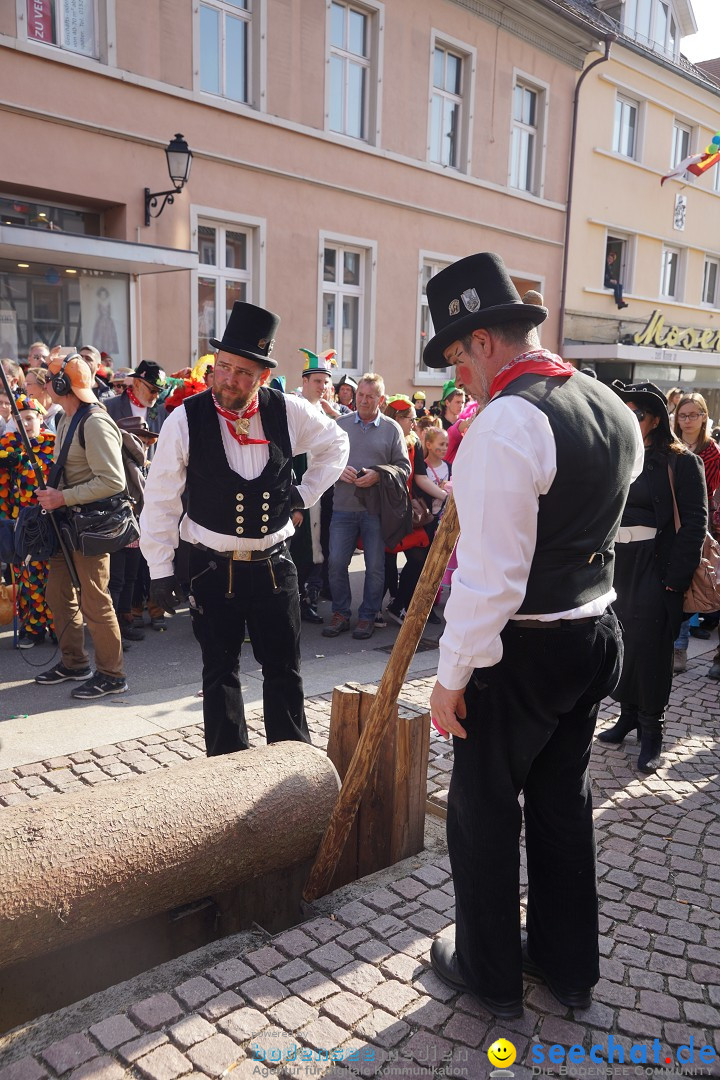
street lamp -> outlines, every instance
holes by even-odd
[[[174,186],[173,190],[151,193],[149,188],[145,187],[145,225],[149,226],[151,217],[159,217],[166,205],[174,203],[174,196],[180,193],[188,180],[193,156],[182,134],[177,133],[165,149],[169,175]],[[158,205],[158,200],[162,196],[163,200],[156,213],[151,214],[151,207],[153,211]]]

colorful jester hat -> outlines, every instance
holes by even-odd
[[[331,373],[333,367],[337,367],[336,356],[336,350],[330,349],[324,352],[317,354],[306,348],[301,347],[298,351],[304,354],[305,358],[305,363],[302,371],[302,375],[306,375],[316,372],[320,372]]]

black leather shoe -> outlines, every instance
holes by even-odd
[[[468,992],[478,1000],[488,1012],[502,1019],[508,1019],[520,1017],[523,1011],[522,999],[510,1001],[499,1001],[480,995],[469,989],[460,971],[453,941],[446,938],[439,938],[433,941],[430,953],[431,965],[436,975],[444,982],[458,992]]]
[[[301,607],[301,620],[307,622],[314,624],[322,624],[324,621],[323,617],[319,615],[316,609],[306,600],[301,600],[300,609]]]
[[[575,1009],[588,1009],[592,1002],[592,988],[585,988],[579,989],[566,987],[551,980],[544,972],[530,957],[527,951],[527,947],[523,944],[523,970],[525,974],[535,977],[544,982],[553,995],[562,1004]]]

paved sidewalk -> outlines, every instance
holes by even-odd
[[[666,729],[665,766],[647,779],[636,772],[637,743],[631,738],[620,749],[595,744],[592,767],[598,840],[602,974],[591,1009],[574,1013],[558,1004],[542,985],[528,980],[522,1020],[497,1023],[468,995],[456,995],[433,976],[427,959],[432,938],[452,926],[453,888],[439,823],[429,819],[429,846],[423,854],[320,900],[314,918],[274,937],[259,933],[226,940],[120,987],[120,999],[106,992],[0,1040],[1,1080],[42,1080],[61,1076],[79,1080],[173,1080],[177,1077],[217,1077],[237,1061],[232,1080],[267,1074],[282,1077],[369,1075],[487,1077],[491,1070],[486,1050],[499,1036],[511,1040],[519,1055],[511,1071],[517,1079],[532,1076],[530,1053],[543,1056],[550,1075],[562,1075],[559,1065],[548,1065],[548,1046],[599,1046],[606,1061],[609,1036],[625,1055],[626,1076],[654,1067],[653,1040],[658,1040],[658,1076],[679,1077],[674,1051],[692,1039],[695,1051],[706,1044],[720,1049],[720,817],[718,802],[720,685],[706,678],[713,650],[691,659],[687,673],[675,680]],[[198,724],[12,769],[3,774],[0,801],[12,805],[164,767],[202,752]],[[451,762],[451,746],[433,735],[429,773],[433,801],[444,804]],[[325,745],[329,715],[329,694],[308,701],[309,721],[317,745]],[[417,704],[425,703],[433,682],[430,674],[408,681],[401,697]],[[567,1076],[606,1075],[607,1069],[588,1062],[567,1066]],[[647,1065],[630,1064],[632,1046],[647,1046]],[[720,1076],[718,1061],[695,1075]],[[257,712],[251,722],[254,741],[260,732]],[[612,713],[609,702],[600,715],[604,722]],[[265,1066],[250,1058],[265,1053]]]

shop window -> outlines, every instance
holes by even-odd
[[[100,350],[108,352],[118,366],[130,365],[129,278],[123,274],[30,262],[20,264],[5,260],[0,262],[0,355],[15,358],[25,358],[30,343],[41,340],[51,347],[58,344],[77,347],[92,344]]]
[[[197,237],[199,262],[197,284],[197,357],[214,351],[208,340],[212,337],[221,338],[235,301],[255,302],[254,277],[254,229],[238,225],[199,220],[197,230]]]
[[[326,91],[328,96],[327,125],[331,131],[371,143],[376,141],[377,96],[380,41],[380,8],[375,5],[358,5],[332,1],[329,6],[329,77]]]
[[[463,170],[468,168],[468,150],[470,142],[470,103],[472,99],[472,74],[474,65],[472,52],[466,48],[461,50],[454,45],[437,39],[434,45],[432,57],[432,68],[428,156],[429,160],[446,167]]]
[[[257,104],[260,96],[257,74],[260,68],[258,54],[260,42],[259,11],[260,0],[202,0],[199,6],[197,35],[199,43],[199,90],[242,103]]]
[[[37,203],[18,196],[4,195],[0,197],[0,222],[5,225],[19,225],[47,231],[60,232],[97,236],[101,235],[101,215],[95,211],[91,211],[80,208],[47,203]]]
[[[107,43],[114,35],[108,32],[108,0],[26,0],[27,22],[27,40],[48,44],[69,52],[97,59],[106,60]]]

